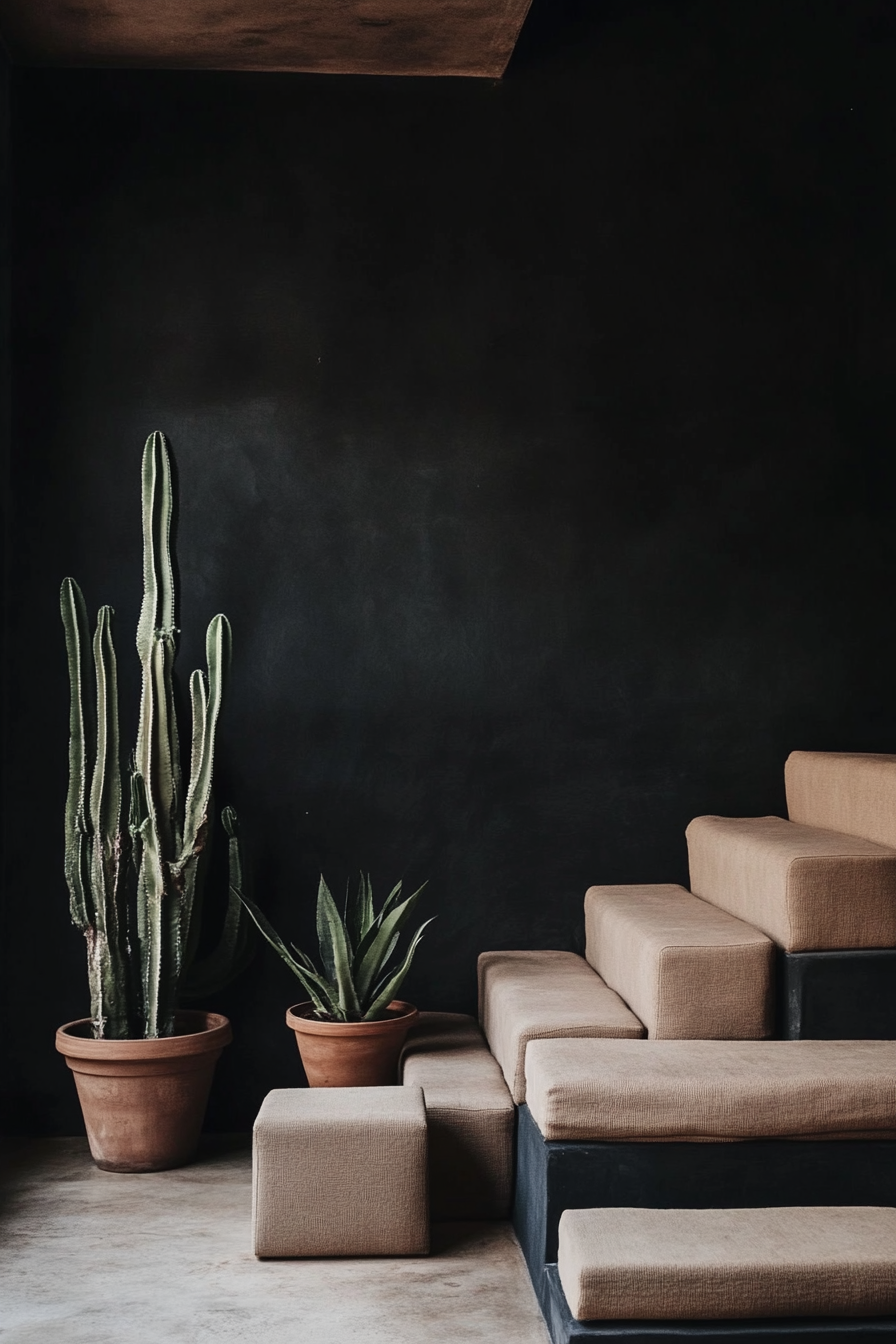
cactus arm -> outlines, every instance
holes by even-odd
[[[174,580],[170,546],[170,538],[173,513],[173,492],[169,451],[165,435],[157,431],[148,437],[145,444],[142,464],[143,571],[144,592],[137,632],[137,649],[141,662],[145,664],[149,657],[154,636],[159,631],[173,631],[175,624]]]
[[[121,783],[119,763],[118,705],[116,660],[111,630],[112,608],[105,606],[100,609],[93,647],[97,690],[97,739],[95,763],[90,794],[90,816],[93,833],[102,839],[103,848],[110,860],[114,857],[116,869],[119,855],[112,852],[120,838],[121,804]]]
[[[156,827],[161,827],[163,848],[170,853],[180,849],[178,819],[182,790],[177,723],[173,705],[173,667],[176,648],[175,601],[171,538],[173,499],[170,456],[166,437],[158,431],[147,437],[142,461],[143,595],[136,642],[143,671],[143,684],[137,742],[137,762],[147,787],[150,810]]]
[[[65,811],[65,873],[70,895],[70,906],[73,923],[83,932],[90,926],[93,914],[88,872],[85,864],[88,836],[87,805],[87,760],[93,749],[92,724],[85,711],[85,689],[88,683],[88,663],[87,650],[89,643],[86,608],[80,588],[72,578],[66,578],[61,586],[60,607],[65,634],[70,688],[69,746],[69,780]]]
[[[149,807],[163,853],[174,854],[179,850],[178,798],[180,790],[180,772],[177,728],[173,696],[173,666],[176,651],[173,636],[160,632],[153,641],[149,661],[144,670],[142,720],[146,732],[142,743],[138,741],[137,762],[146,784]]]
[[[205,998],[223,988],[245,969],[255,952],[255,946],[250,937],[251,923],[246,914],[240,896],[244,888],[244,878],[241,847],[236,812],[229,806],[222,809],[221,818],[228,840],[229,887],[228,900],[220,937],[214,949],[199,961],[193,961],[197,938],[191,929],[192,949],[188,949],[185,959],[186,970],[180,997],[194,1000]],[[194,930],[198,925],[198,903],[193,916]]]
[[[164,963],[169,946],[164,930],[163,907],[165,896],[165,877],[155,829],[152,823],[145,781],[137,771],[132,778],[131,826],[136,842],[142,848],[137,887],[137,923],[141,960],[140,968],[143,996],[144,1035],[152,1038],[164,1033],[159,1029],[165,1025],[161,1017],[161,988]]]
[[[97,744],[90,796],[90,825],[92,834],[91,883],[95,907],[95,936],[91,952],[97,961],[97,974],[101,999],[94,1017],[96,1036],[127,1037],[131,1032],[128,989],[129,970],[125,934],[119,904],[123,843],[121,831],[121,808],[122,798],[119,753],[117,671],[111,625],[113,610],[106,605],[100,609],[93,646],[97,697]]]
[[[220,614],[212,619],[207,630],[206,647],[208,670],[207,691],[200,697],[194,690],[194,676],[191,680],[191,694],[195,714],[198,706],[202,708],[201,741],[197,744],[197,724],[194,720],[191,776],[186,799],[182,862],[186,862],[202,839],[208,819],[208,809],[214,760],[215,735],[230,663],[231,645],[231,628],[226,617]]]
[[[191,756],[189,780],[190,790],[200,770],[204,743],[208,708],[208,694],[206,678],[201,670],[197,669],[191,675],[189,682],[192,733],[191,740]]]

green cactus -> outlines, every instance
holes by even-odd
[[[137,743],[129,769],[128,828],[123,828],[116,671],[111,607],[101,607],[92,647],[96,690],[95,712],[89,701],[88,630],[85,602],[76,581],[66,577],[61,588],[61,610],[66,639],[71,696],[65,870],[73,922],[85,934],[94,1034],[98,1039],[171,1036],[179,997],[212,992],[240,969],[248,953],[248,930],[236,892],[242,887],[242,866],[236,816],[228,807],[222,815],[229,842],[230,889],[220,945],[205,959],[196,964],[204,874],[213,809],[212,790],[215,737],[230,660],[231,632],[226,616],[216,615],[210,623],[206,637],[207,675],[197,669],[190,678],[192,717],[190,772],[184,797],[173,685],[177,634],[170,536],[173,502],[170,456],[165,436],[157,431],[146,440],[142,469],[144,595],[137,631],[137,649],[143,670]],[[130,854],[137,892],[129,903],[126,876]]]

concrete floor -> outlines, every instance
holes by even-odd
[[[441,1224],[433,1227],[433,1253],[429,1258],[309,1261],[257,1261],[249,1249],[251,1157],[244,1141],[211,1140],[198,1163],[173,1172],[135,1176],[108,1174],[94,1168],[84,1139],[54,1139],[15,1144],[5,1153],[0,1191],[0,1341],[9,1344],[221,1344],[431,1344],[549,1344],[517,1243],[507,1223]]]

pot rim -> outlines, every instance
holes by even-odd
[[[97,1039],[74,1034],[74,1029],[89,1025],[92,1019],[88,1017],[74,1020],[59,1027],[56,1033],[56,1049],[63,1055],[78,1058],[128,1059],[169,1058],[219,1051],[232,1040],[232,1029],[228,1018],[220,1014],[198,1010],[186,1009],[177,1011],[177,1019],[182,1023],[195,1023],[189,1030],[175,1036],[154,1038]]]
[[[388,1009],[403,1009],[386,1018],[372,1021],[342,1022],[321,1021],[304,1015],[303,1010],[309,1009],[313,1011],[313,1003],[309,1000],[294,1005],[286,1010],[286,1023],[292,1030],[313,1035],[339,1036],[344,1035],[376,1035],[397,1027],[409,1028],[419,1015],[419,1011],[414,1005],[402,1000],[391,1000]]]

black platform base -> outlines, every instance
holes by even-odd
[[[554,1344],[570,1344],[580,1341],[624,1342],[628,1344],[666,1344],[675,1340],[691,1340],[698,1344],[794,1344],[810,1344],[814,1340],[860,1344],[870,1341],[880,1344],[885,1340],[896,1340],[896,1317],[835,1318],[829,1317],[710,1321],[602,1321],[580,1322],[573,1319],[554,1263],[544,1268],[539,1299]]]
[[[720,1143],[669,1143],[545,1142],[526,1105],[519,1108],[517,1131],[517,1172],[513,1222],[537,1291],[547,1263],[556,1262],[559,1218],[564,1209],[607,1207],[681,1208],[725,1208],[800,1205],[896,1205],[896,1141],[875,1140],[823,1141],[773,1140]]]
[[[778,1035],[785,1039],[896,1039],[896,949],[872,949],[778,954]]]

